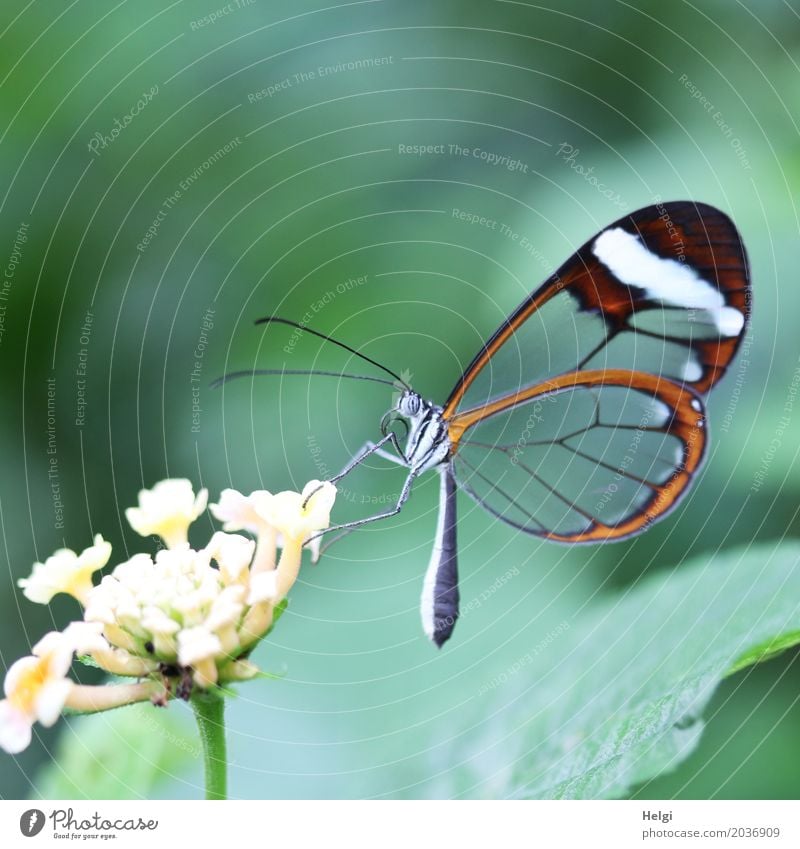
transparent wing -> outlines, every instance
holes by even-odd
[[[490,406],[455,417],[449,425],[454,447],[452,466],[457,483],[485,508],[499,518],[526,532],[562,542],[592,542],[623,538],[639,532],[669,512],[678,502],[702,463],[706,441],[703,404],[693,391],[650,374],[620,370],[576,372],[495,402]]]

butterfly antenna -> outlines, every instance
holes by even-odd
[[[385,385],[396,386],[393,382],[385,379],[372,376],[366,376],[349,373],[313,370],[260,369],[253,369],[230,372],[211,382],[210,387],[216,388],[232,380],[246,377],[272,375],[276,376],[289,375],[319,376],[334,377],[342,379],[350,379],[380,383]]]
[[[396,381],[407,389],[411,388],[400,376],[385,366],[373,359],[359,352],[348,345],[320,332],[305,326],[298,322],[291,320],[275,316],[271,316],[258,319],[255,323],[259,324],[280,323],[303,331],[329,342],[342,348],[365,361],[379,368],[393,377]]]

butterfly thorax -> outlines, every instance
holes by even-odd
[[[449,456],[451,447],[447,425],[442,415],[443,411],[441,407],[424,399],[419,394],[407,389],[399,399],[396,410],[399,415],[407,421],[408,431],[405,448],[405,458],[410,468],[418,474],[428,470],[444,462]]]

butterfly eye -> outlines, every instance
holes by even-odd
[[[413,417],[417,415],[421,408],[421,400],[419,396],[413,393],[406,393],[401,399],[399,405],[399,409],[403,416]]]
[[[395,411],[389,411],[382,418],[380,427],[383,437],[387,436],[390,431],[395,431],[395,425],[400,424],[403,428],[403,434],[397,434],[399,438],[405,438],[408,434],[408,425],[404,417]]]

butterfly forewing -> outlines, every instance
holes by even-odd
[[[664,376],[705,393],[722,375],[738,346],[746,320],[748,305],[748,270],[744,249],[735,226],[725,214],[707,205],[678,202],[649,207],[615,222],[584,245],[502,325],[481,350],[454,389],[444,407],[446,418],[568,371],[620,368]]]

